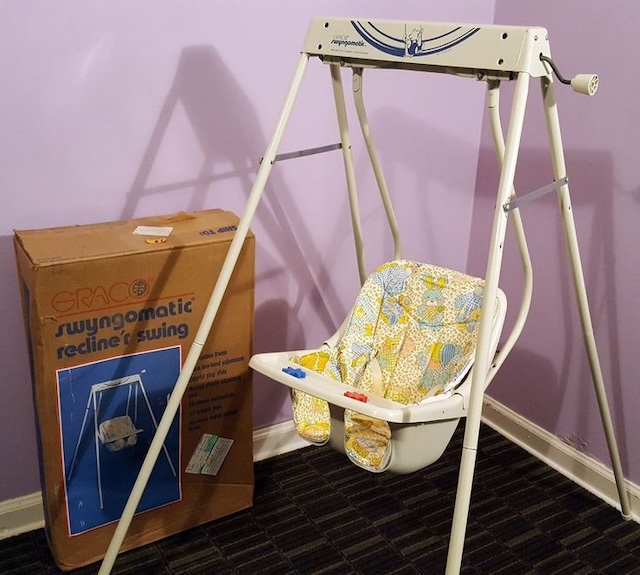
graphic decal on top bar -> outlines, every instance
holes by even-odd
[[[402,37],[395,37],[382,31],[371,22],[350,21],[354,28],[363,39],[373,47],[387,54],[399,57],[410,57],[432,55],[452,48],[465,41],[478,32],[481,28],[475,27],[456,27],[447,32],[431,38],[423,38],[423,27],[413,24],[405,25],[405,31]]]

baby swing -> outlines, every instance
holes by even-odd
[[[90,410],[93,410],[94,438],[94,444],[96,460],[96,470],[100,509],[104,509],[101,466],[100,445],[104,445],[109,452],[117,452],[137,444],[138,435],[144,431],[136,427],[135,423],[138,411],[138,391],[142,394],[145,404],[154,426],[158,430],[158,424],[150,404],[142,378],[143,369],[140,373],[102,382],[92,385],[90,389],[81,427],[75,447],[69,471],[66,476],[67,482],[71,481],[80,448],[84,435]],[[100,419],[99,415],[103,394],[123,387],[127,388],[127,400],[124,414],[106,419],[98,423]],[[176,476],[176,471],[163,440],[162,448],[173,475]],[[130,414],[133,393],[133,419]]]
[[[370,471],[408,473],[430,465],[442,455],[468,405],[472,366],[482,305],[483,280],[441,267],[403,260],[395,260],[381,265],[366,280],[347,319],[338,331],[318,349],[254,355],[250,362],[251,368],[291,387],[294,422],[300,435],[311,443],[319,445],[329,442],[332,447],[346,454],[353,463]],[[491,356],[495,354],[506,311],[506,296],[499,289],[494,304],[488,311],[493,316],[490,342]]]
[[[441,455],[461,417],[467,417],[446,572],[451,575],[460,571],[472,487],[484,391],[519,338],[528,313],[532,292],[532,272],[519,207],[551,191],[557,192],[587,352],[624,518],[630,518],[630,508],[595,344],[570,200],[552,74],[579,93],[594,95],[598,85],[597,75],[580,75],[565,81],[551,59],[547,30],[534,27],[314,18],[311,23],[287,97],[203,319],[101,567],[100,574],[109,574],[214,320],[273,164],[279,160],[339,149],[343,155],[360,278],[362,287],[353,309],[337,333],[318,349],[255,355],[250,366],[291,388],[296,428],[313,443],[327,442],[347,453],[353,462],[372,471],[408,472],[426,466]],[[455,271],[401,259],[399,231],[371,137],[363,99],[363,71],[368,68],[387,68],[452,74],[488,83],[487,103],[494,144],[501,169],[485,278],[479,279]],[[366,279],[355,177],[340,69],[352,69],[354,104],[394,240],[394,259],[378,268]],[[341,143],[278,155],[278,148],[311,56],[330,66]],[[530,78],[540,78],[555,181],[524,196],[516,197],[513,184]],[[507,302],[498,286],[507,221],[512,219],[523,266],[524,286],[521,302],[512,330],[496,354]],[[505,143],[499,116],[499,90],[502,82],[516,80],[509,130]]]

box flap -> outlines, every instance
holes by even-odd
[[[15,237],[33,264],[39,267],[55,265],[75,261],[82,261],[162,250],[167,250],[221,241],[228,242],[236,229],[240,218],[228,211],[217,209],[189,213],[181,212],[167,216],[154,216],[115,222],[32,230],[15,230]]]

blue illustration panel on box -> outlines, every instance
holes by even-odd
[[[69,535],[75,535],[112,522],[120,518],[179,374],[181,366],[181,347],[175,346],[81,365],[57,371],[60,429],[62,442]],[[172,424],[137,510],[138,513],[181,500],[180,470],[180,411]]]

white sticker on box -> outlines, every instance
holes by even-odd
[[[210,475],[217,475],[221,467],[233,444],[233,439],[220,437],[209,434],[203,434],[185,470],[188,473]]]
[[[201,471],[202,474],[211,475],[217,475],[217,474],[221,467],[233,444],[233,439],[227,438],[219,437],[208,457]]]
[[[213,449],[218,439],[218,436],[209,434],[203,434],[185,470],[187,473],[200,474],[203,467],[209,455]]]
[[[133,232],[133,234],[153,236],[166,237],[170,235],[173,231],[173,227],[167,226],[138,226]]]

